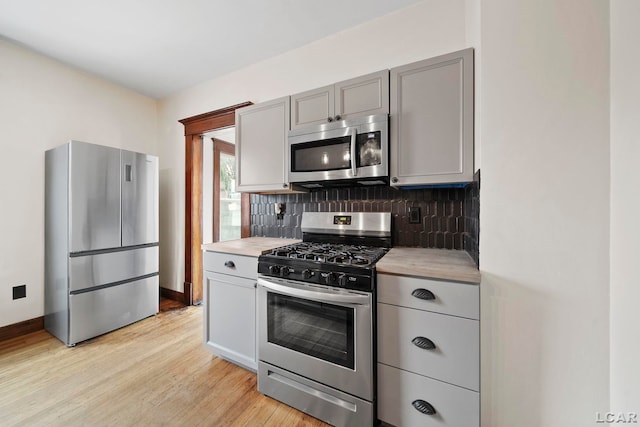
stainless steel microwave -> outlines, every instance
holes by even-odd
[[[288,138],[289,154],[289,182],[309,189],[335,186],[360,185],[375,185],[388,183],[389,168],[388,161],[388,115],[374,115],[359,118],[323,124],[316,127],[290,130]]]

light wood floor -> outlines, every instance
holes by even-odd
[[[124,328],[69,348],[43,330],[0,343],[0,426],[263,426],[327,426],[318,420],[258,393],[254,374],[212,355],[202,344],[202,307],[183,307],[164,304],[162,313]]]

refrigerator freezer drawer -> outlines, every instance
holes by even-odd
[[[69,296],[70,303],[69,316],[70,327],[69,332],[69,341],[66,345],[73,345],[79,342],[119,328],[158,313],[159,289],[159,276],[152,277],[120,285]]]
[[[159,268],[159,246],[153,246],[113,252],[73,257],[69,258],[69,290],[74,291],[117,282],[158,272]]]

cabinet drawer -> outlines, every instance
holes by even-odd
[[[378,364],[378,418],[385,422],[395,426],[458,427],[471,427],[479,425],[479,393],[434,380],[382,364]],[[433,415],[423,414],[416,409],[411,402],[421,400],[430,404],[435,411]]]
[[[257,279],[257,258],[255,257],[246,256],[217,252],[212,252],[204,251],[203,264],[204,270],[252,279]]]
[[[378,274],[377,279],[378,301],[384,303],[396,305],[475,319],[479,319],[479,289],[477,285],[401,276]],[[411,294],[419,292],[426,294],[432,293],[433,299],[421,299]]]
[[[385,304],[378,304],[378,361],[382,363],[474,390],[479,391],[479,321],[463,318]],[[436,346],[432,349],[422,348],[412,342],[415,338],[418,344],[424,345],[424,337]]]
[[[69,295],[69,339],[66,345],[71,345],[114,330],[158,313],[159,289],[159,277],[155,276],[135,281],[82,293]]]

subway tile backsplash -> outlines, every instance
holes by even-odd
[[[251,194],[251,236],[295,238],[302,239],[300,223],[304,211],[318,212],[342,211],[347,212],[392,212],[393,246],[401,246],[457,249],[463,249],[470,253],[475,262],[479,262],[478,244],[479,238],[479,171],[475,180],[464,188],[441,188],[400,190],[389,187],[354,187],[320,190],[308,193],[294,194]],[[409,223],[409,207],[420,207],[420,224]],[[285,204],[285,212],[281,219],[277,219],[274,206],[276,202]]]

